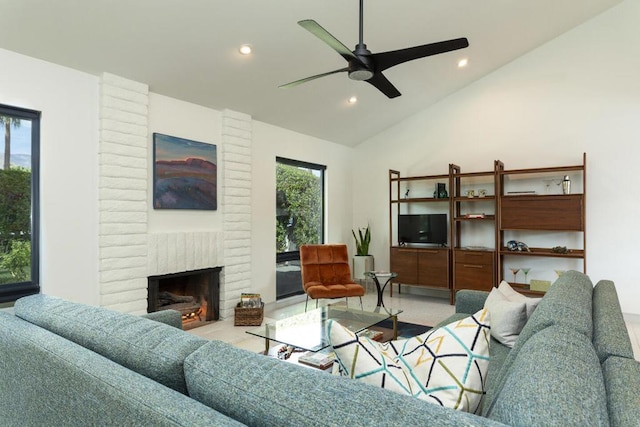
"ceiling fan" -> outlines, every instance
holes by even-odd
[[[347,67],[294,81],[280,86],[282,88],[289,88],[322,77],[347,71],[350,79],[360,81],[365,81],[378,89],[389,98],[394,98],[402,95],[395,87],[381,72],[394,66],[408,61],[464,48],[470,45],[465,37],[397,50],[380,53],[372,53],[363,42],[363,0],[360,0],[359,31],[359,42],[354,51],[349,50],[345,45],[332,35],[315,21],[310,19],[299,21],[298,24],[327,44],[342,56],[348,63]]]

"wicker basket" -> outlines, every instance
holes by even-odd
[[[241,303],[237,303],[239,304],[235,307],[235,311],[234,326],[260,326],[262,323],[264,315],[264,303],[262,303],[261,307],[255,308],[249,308],[241,307]]]

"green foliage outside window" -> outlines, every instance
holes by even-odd
[[[29,276],[31,235],[30,230],[31,206],[31,172],[23,168],[13,168],[0,171],[0,283],[7,283],[28,280]]]
[[[276,229],[276,252],[285,252],[296,250],[301,244],[320,244],[322,228],[321,220],[322,216],[322,197],[320,177],[316,176],[310,170],[284,164],[278,163],[276,171],[277,198],[276,202],[278,211]]]
[[[14,282],[20,282],[28,280],[30,276],[30,271],[29,271],[31,256],[31,245],[29,241],[13,240],[10,245],[10,249],[7,253],[3,254],[0,263],[1,268],[9,272]]]

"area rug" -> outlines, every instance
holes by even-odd
[[[428,331],[433,327],[423,325],[398,321],[397,324],[398,338],[410,338]],[[392,339],[393,331],[393,323],[391,319],[387,319],[369,328],[370,329],[383,331],[384,335],[382,341],[387,341]]]

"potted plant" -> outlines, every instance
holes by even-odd
[[[367,225],[366,229],[358,229],[358,235],[353,229],[352,232],[356,245],[356,254],[353,259],[353,273],[354,279],[365,280],[368,278],[363,274],[367,271],[372,271],[374,267],[374,261],[373,256],[369,254],[369,247],[371,239],[371,235],[369,225]]]

